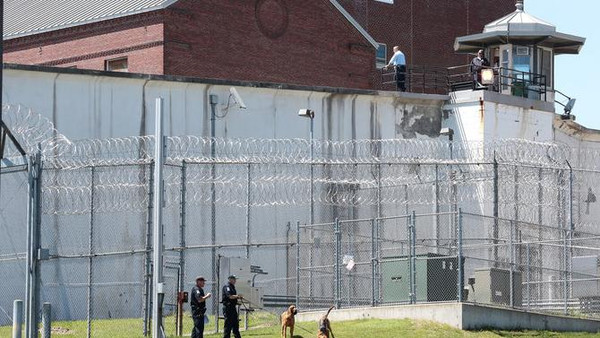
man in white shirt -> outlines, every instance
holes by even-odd
[[[406,64],[405,55],[400,51],[399,46],[394,46],[393,49],[394,53],[387,65],[383,68],[387,69],[393,65],[395,72],[395,78],[397,89],[404,92],[406,90],[405,86],[405,82]]]

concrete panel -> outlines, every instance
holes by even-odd
[[[457,328],[462,329],[461,319],[462,315],[461,310],[462,305],[459,303],[442,303],[440,304],[424,304],[396,306],[390,306],[366,308],[338,309],[333,309],[328,318],[332,321],[332,327],[335,329],[336,322],[351,320],[366,319],[397,319],[408,318],[422,320],[431,320]],[[319,319],[326,311],[302,312],[301,308],[296,316],[296,320],[300,322],[307,322],[312,321],[316,323]]]
[[[378,307],[342,309],[333,309],[328,318],[332,321],[332,327],[335,328],[336,322],[363,319],[398,319],[407,318],[419,320],[429,320],[452,326],[459,329],[468,330],[491,329],[514,330],[544,330],[568,332],[598,332],[600,328],[600,320],[585,319],[529,312],[506,308],[502,308],[461,303],[440,303],[436,304],[424,304]],[[300,308],[300,312],[296,316],[296,320],[300,322],[315,322],[327,311],[302,312]]]
[[[544,330],[568,332],[598,332],[600,329],[600,320],[584,319],[522,311],[518,310],[466,304],[462,304],[462,329],[469,330],[474,330],[486,328],[490,328],[508,330]]]
[[[307,108],[315,111],[314,126],[314,138],[335,140],[395,138],[437,138],[441,123],[441,106],[448,96],[299,86],[285,88],[281,85],[208,80],[163,76],[142,76],[138,74],[117,74],[68,69],[41,68],[13,65],[4,71],[3,99],[6,103],[23,105],[48,118],[62,134],[72,139],[119,137],[152,134],[154,130],[154,107],[156,97],[164,97],[165,133],[169,136],[193,135],[209,137],[211,116],[210,95],[218,95],[215,124],[217,137],[236,138],[308,138],[310,121],[297,115],[299,109]],[[229,94],[234,85],[248,108],[242,110]]]

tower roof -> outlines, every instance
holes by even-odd
[[[585,42],[585,38],[577,36],[561,33],[556,31],[556,26],[533,16],[524,11],[522,1],[518,1],[516,7],[515,11],[486,25],[482,33],[459,37],[455,39],[454,49],[458,52],[473,52],[480,48],[492,45],[512,43],[519,44],[535,44],[548,47],[553,49],[555,54],[578,54]]]

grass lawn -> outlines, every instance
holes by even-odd
[[[600,337],[600,334],[576,333],[561,333],[542,331],[462,331],[449,326],[427,321],[419,321],[407,319],[397,320],[383,320],[371,319],[340,322],[332,322],[332,329],[336,338],[354,338],[358,337],[379,338],[406,337],[414,338],[427,337],[441,337],[445,338],[462,337]],[[142,337],[142,319],[114,319],[112,320],[96,320],[92,322],[92,337],[122,338]],[[265,312],[254,312],[249,319],[249,331],[242,331],[242,337],[280,337],[280,329],[276,315]],[[63,322],[57,321],[52,324],[53,330],[52,337],[86,337],[87,326],[85,321],[73,321]],[[317,323],[296,323],[295,338],[301,338],[316,337]],[[165,327],[169,337],[174,337],[175,328],[174,317],[167,317]],[[189,337],[192,326],[192,319],[187,313],[184,317],[184,337]],[[207,325],[205,337],[210,338],[222,337],[222,333],[216,334],[207,334],[214,330],[214,320],[210,318],[211,322]],[[12,328],[4,325],[0,330],[0,337],[11,337]],[[242,317],[241,327],[243,328],[244,322]]]

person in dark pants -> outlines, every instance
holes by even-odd
[[[387,69],[392,66],[394,67],[395,73],[396,89],[404,92],[406,89],[405,85],[406,63],[405,55],[400,51],[399,46],[394,46],[393,49],[394,53],[387,65],[383,69]]]
[[[192,288],[191,293],[191,299],[190,303],[191,307],[194,326],[191,336],[193,338],[203,338],[204,325],[205,321],[206,303],[206,299],[211,298],[211,293],[205,294],[203,288],[205,284],[205,278],[199,275],[196,279],[196,285]]]
[[[239,330],[239,321],[238,317],[237,308],[238,299],[242,299],[242,295],[238,295],[235,288],[236,278],[235,274],[228,277],[228,283],[223,287],[222,294],[223,311],[225,323],[224,324],[224,338],[229,338],[232,330],[235,338],[241,338]]]

